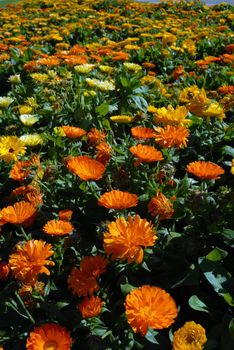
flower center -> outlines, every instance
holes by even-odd
[[[44,345],[43,350],[56,350],[58,349],[58,345],[57,342],[52,340],[53,341],[46,341]]]
[[[187,343],[192,344],[196,341],[195,336],[194,334],[188,334],[186,338]]]
[[[14,149],[12,148],[10,148],[9,151],[9,153],[14,153]]]

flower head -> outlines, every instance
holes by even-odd
[[[155,138],[155,131],[153,129],[144,127],[132,127],[131,129],[131,133],[134,138],[139,139],[144,139]]]
[[[28,339],[27,337],[26,349],[29,350],[70,350],[72,345],[72,339],[70,336],[70,332],[65,328],[57,324],[50,323],[46,323],[36,328],[30,333]]]
[[[68,169],[74,173],[81,178],[81,179],[85,181],[92,180],[99,180],[103,175],[105,171],[105,167],[103,164],[96,160],[88,156],[78,156],[76,157],[72,157],[68,160],[67,165]]]
[[[28,202],[22,201],[16,203],[12,206],[9,206],[2,209],[0,213],[0,218],[4,220],[9,223],[13,224],[14,225],[25,224],[33,217],[37,210],[33,205]]]
[[[130,147],[130,151],[134,156],[138,158],[134,165],[137,166],[141,163],[146,162],[144,163],[153,162],[159,161],[163,159],[163,157],[162,153],[152,146],[151,146],[139,144],[138,145]]]
[[[98,201],[98,205],[103,206],[109,209],[124,209],[132,207],[137,206],[138,200],[138,199],[137,195],[131,193],[118,190],[112,190],[112,191],[104,193],[99,199]]]
[[[152,198],[148,204],[148,212],[153,216],[159,216],[159,220],[163,220],[171,218],[174,213],[174,211],[172,203],[168,200],[164,194],[158,191],[157,190],[156,196]]]
[[[106,134],[102,131],[99,130],[95,128],[92,128],[88,134],[87,133],[87,138],[90,143],[94,146],[95,146],[100,143],[104,141],[106,136]]]
[[[100,142],[96,147],[96,151],[97,151],[96,155],[96,159],[100,162],[105,166],[109,161],[111,157],[111,147],[105,142]]]
[[[205,329],[199,324],[197,324],[193,321],[190,321],[185,323],[183,327],[180,328],[174,333],[173,338],[173,350],[202,350],[204,345],[207,341]]]
[[[177,106],[175,110],[170,104],[167,108],[163,107],[162,108],[158,108],[155,114],[155,119],[156,123],[159,123],[171,125],[186,125],[191,123],[190,119],[186,119],[188,112],[188,111],[185,106]]]
[[[96,298],[93,294],[91,297],[86,297],[78,306],[78,308],[81,313],[83,318],[90,318],[98,316],[101,312],[102,307],[104,303],[98,296]]]
[[[143,336],[145,336],[147,332],[149,327],[155,329],[159,329],[168,328],[174,321],[178,313],[176,304],[172,297],[164,290],[158,287],[154,286],[145,285],[136,289],[127,295],[125,303],[126,313],[128,322],[132,328],[135,333],[139,333]]]
[[[13,276],[20,281],[24,283],[32,285],[36,283],[39,274],[43,274],[50,275],[50,271],[48,270],[46,266],[54,266],[54,262],[47,259],[54,254],[51,244],[48,244],[42,240],[30,240],[23,245],[16,245],[16,252],[11,254],[9,258],[9,266],[12,272]]]
[[[42,145],[44,141],[43,140],[42,136],[39,134],[36,133],[32,134],[25,134],[20,136],[20,140],[27,146],[34,147],[40,145]]]
[[[8,107],[14,100],[12,98],[3,96],[3,98],[1,95],[0,100],[0,109],[4,109]]]
[[[130,123],[134,121],[134,117],[133,117],[126,115],[114,115],[116,116],[111,116],[110,118],[113,122],[120,123]]]
[[[66,136],[67,137],[71,139],[76,139],[81,137],[86,134],[86,131],[85,130],[78,127],[70,126],[62,126],[62,128]]]
[[[17,161],[18,157],[25,154],[26,150],[25,144],[16,136],[3,136],[1,137],[0,138],[0,159],[2,159],[6,162],[8,163],[12,161]]]
[[[74,228],[71,223],[66,221],[60,220],[49,220],[43,228],[43,230],[46,234],[60,236],[67,235],[65,234],[70,234],[74,229]]]
[[[113,259],[127,260],[129,264],[134,261],[138,264],[142,262],[144,253],[143,248],[146,247],[153,246],[155,242],[156,236],[152,224],[145,219],[141,219],[137,214],[134,219],[131,215],[127,220],[124,218],[119,218],[115,221],[110,223],[108,226],[108,231],[104,233],[104,248],[107,254],[111,254]]]
[[[22,123],[27,126],[31,126],[35,124],[39,120],[38,117],[34,116],[36,115],[26,114],[21,114],[19,118]]]
[[[168,125],[164,128],[160,128],[160,127],[155,128],[155,139],[158,144],[162,147],[165,148],[169,148],[176,147],[179,149],[187,146],[188,139],[189,135],[189,131],[186,127],[182,126],[174,126]]]
[[[73,211],[69,209],[63,209],[61,210],[60,210],[58,214],[59,218],[59,220],[67,221],[71,220],[72,214],[73,216]]]
[[[186,171],[196,176],[201,180],[213,180],[221,178],[218,176],[224,174],[224,169],[216,164],[211,162],[201,161],[196,161],[188,164],[186,168]]]

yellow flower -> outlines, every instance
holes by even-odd
[[[130,123],[134,121],[134,117],[129,116],[125,115],[118,115],[114,116],[111,116],[110,118],[113,122],[120,123]]]
[[[22,115],[26,114],[26,115],[31,113],[33,109],[32,108],[31,106],[25,105],[21,105],[23,106],[19,107],[19,113]]]
[[[115,86],[110,80],[106,80],[102,81],[94,78],[86,78],[86,83],[91,87],[97,88],[102,91],[107,92],[105,91],[110,91],[115,90]]]
[[[126,69],[130,71],[137,72],[143,69],[142,68],[140,65],[133,63],[129,62],[125,62],[124,64],[123,62],[123,65]]]
[[[30,147],[36,146],[40,144],[41,145],[43,144],[43,140],[41,136],[38,134],[27,134],[20,136],[20,140],[23,141],[26,146],[32,146]]]
[[[10,83],[15,84],[21,83],[21,79],[19,74],[14,74],[16,75],[11,75],[8,80]]]
[[[32,73],[30,76],[36,81],[42,83],[46,82],[49,78],[49,76],[47,74],[43,73]]]
[[[6,162],[17,161],[19,155],[24,155],[26,151],[26,148],[23,142],[16,136],[4,136],[0,137],[0,159],[4,160]]]
[[[232,163],[231,170],[230,171],[233,176],[234,174],[234,158],[232,159]]]
[[[102,72],[110,74],[114,71],[114,68],[106,65],[99,65],[98,67]]]
[[[192,40],[188,38],[184,40],[182,44],[182,48],[186,50],[187,52],[193,56],[196,54],[196,46],[193,40]]]
[[[19,118],[22,123],[27,126],[31,126],[35,124],[38,120],[38,119],[35,115],[27,114],[21,114]]]
[[[9,97],[0,97],[0,109],[4,109],[8,107],[13,101],[13,99]]]
[[[179,95],[179,102],[184,103],[188,103],[193,100],[196,96],[200,94],[201,90],[195,85],[188,87],[182,90]]]
[[[188,119],[186,119],[188,112],[189,112],[185,106],[177,106],[175,110],[170,104],[167,108],[163,107],[162,108],[158,108],[155,114],[155,119],[156,123],[160,123],[170,125],[181,125],[181,126],[190,124],[192,122]]]
[[[66,135],[62,127],[54,127],[53,132],[54,130],[55,135],[62,137],[66,137]]]
[[[179,328],[174,334],[173,341],[173,350],[202,350],[204,345],[207,341],[205,329],[199,324],[197,324],[193,321],[190,321],[185,323],[183,327]]]
[[[88,73],[94,69],[95,67],[95,65],[93,64],[81,64],[83,65],[78,65],[74,67],[75,71],[79,73],[84,74]]]
[[[176,41],[177,40],[176,36],[168,32],[166,32],[165,34],[164,32],[162,39],[162,43],[163,47],[166,47],[167,44],[174,44]]]
[[[157,112],[157,108],[151,105],[148,105],[147,111],[150,113],[156,113]]]

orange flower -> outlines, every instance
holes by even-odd
[[[109,161],[111,157],[111,147],[105,142],[100,142],[96,147],[97,152],[96,157],[97,160],[105,166],[106,166]]]
[[[9,264],[7,262],[3,261],[1,261],[0,264],[0,281],[6,279],[8,276],[10,272]]]
[[[85,130],[78,127],[70,126],[62,126],[62,128],[66,136],[71,139],[76,139],[81,137],[86,134],[86,131]]]
[[[24,181],[32,172],[33,166],[36,167],[38,173],[38,175],[40,170],[41,172],[40,157],[36,155],[34,155],[30,160],[24,161],[17,161],[13,166],[10,172],[10,173],[9,177],[17,181]]]
[[[134,261],[139,264],[142,262],[144,253],[143,248],[153,246],[155,242],[156,236],[152,224],[145,219],[141,219],[137,214],[134,219],[130,214],[127,221],[125,218],[118,218],[115,222],[111,222],[108,226],[108,231],[104,233],[104,248],[107,254],[112,255],[113,260],[118,258],[121,260],[127,260],[128,264]]]
[[[199,324],[197,324],[193,321],[190,321],[185,323],[183,327],[179,328],[173,335],[173,350],[202,350],[204,345],[207,341],[205,329]]]
[[[134,138],[138,139],[142,139],[155,138],[155,131],[153,129],[144,127],[132,127],[131,129],[131,133]]]
[[[226,85],[222,86],[218,88],[218,92],[224,94],[234,94],[234,86],[232,85]]]
[[[221,178],[218,176],[224,174],[224,169],[216,164],[208,161],[209,162],[203,161],[196,161],[188,164],[186,168],[186,171],[196,176],[201,180],[213,180]]]
[[[73,216],[73,211],[69,209],[62,209],[64,210],[60,210],[58,214],[59,220],[67,221],[71,220],[72,214]]]
[[[162,153],[152,146],[151,146],[139,144],[138,145],[130,147],[130,151],[134,156],[138,158],[138,159],[134,164],[134,166],[138,166],[140,163],[147,162],[152,162],[159,161],[163,159],[163,157]]]
[[[156,196],[151,199],[148,205],[148,212],[153,216],[159,216],[159,220],[163,220],[171,218],[174,213],[173,205],[172,204],[161,192],[157,191]]]
[[[115,61],[124,61],[129,60],[130,57],[128,53],[122,52],[117,52],[112,56],[112,60]]]
[[[70,234],[74,229],[74,228],[71,223],[66,221],[60,220],[51,220],[46,223],[47,224],[43,227],[43,231],[48,234],[50,235],[63,236],[63,235]]]
[[[94,146],[95,146],[100,143],[104,141],[106,136],[107,135],[103,132],[95,128],[92,128],[88,134],[87,133],[87,138],[90,143]]]
[[[155,286],[143,285],[143,286],[133,290],[126,298],[125,305],[128,322],[132,328],[135,333],[139,333],[143,336],[145,336],[147,332],[149,327],[155,329],[159,329],[168,328],[174,321],[178,314],[177,307],[172,297],[164,290],[160,288]]]
[[[88,156],[85,155],[83,156],[72,157],[68,160],[67,165],[68,169],[74,173],[78,176],[83,180],[85,181],[92,180],[99,180],[103,175],[106,169],[104,165],[98,161]]]
[[[14,277],[20,281],[27,284],[34,285],[37,281],[38,275],[45,273],[46,275],[50,275],[50,271],[47,269],[46,265],[50,266],[54,266],[54,262],[47,259],[53,255],[52,245],[47,243],[42,240],[30,240],[23,245],[16,245],[16,252],[11,254],[9,258],[9,266],[11,270]]]
[[[29,335],[27,339],[26,348],[28,350],[70,350],[72,345],[72,339],[70,336],[70,332],[65,328],[57,324],[50,323],[46,323],[34,329]]]
[[[138,200],[138,199],[137,195],[128,192],[124,192],[119,190],[112,190],[112,191],[104,193],[99,199],[98,201],[98,205],[103,206],[109,209],[124,209],[132,207],[137,206]]]
[[[86,297],[78,306],[78,308],[81,313],[83,318],[90,318],[98,316],[101,312],[102,307],[104,303],[98,296],[96,297],[92,295],[89,299],[89,297]]]
[[[156,137],[155,135],[155,139],[156,141],[161,147],[166,148],[170,148],[174,147],[181,148],[186,147],[189,135],[189,131],[186,127],[182,126],[174,126],[168,125],[164,128],[159,127],[155,128]]]
[[[68,278],[68,283],[74,294],[78,294],[78,296],[87,296],[88,294],[92,295],[95,291],[99,290],[99,286],[97,282],[97,278],[103,273],[105,272],[108,261],[101,256],[102,255],[98,255],[94,257],[90,257],[86,256],[81,262],[80,265],[80,269],[74,267],[71,272],[71,274]]]
[[[143,65],[141,66],[143,66],[148,69],[154,69],[156,67],[154,63],[149,62],[145,62],[141,64]]]
[[[18,197],[19,196],[23,197],[22,199],[29,202],[30,203],[35,207],[37,207],[42,204],[43,204],[42,194],[40,193],[40,189],[35,187],[31,185],[26,185],[28,186],[22,186],[18,187],[12,191],[12,193],[13,195]]]
[[[7,222],[11,223],[15,225],[22,224],[28,224],[28,220],[32,218],[36,212],[37,209],[30,203],[28,202],[23,201],[15,203],[13,206],[9,206],[7,207],[2,209],[0,214],[0,218]]]
[[[66,57],[68,58],[65,58],[64,62],[67,64],[72,66],[79,65],[87,63],[88,57],[84,55],[82,56],[83,55],[78,56],[74,55],[70,55],[68,56]]]

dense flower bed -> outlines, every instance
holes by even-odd
[[[0,226],[0,348],[6,350],[47,350],[90,349],[233,350],[234,346],[233,297],[233,263],[234,229],[233,225],[234,141],[233,20],[233,7],[223,4],[210,8],[197,1],[191,3],[170,1],[155,5],[119,0],[52,0],[32,0],[19,3],[0,10],[0,168],[1,193]]]

